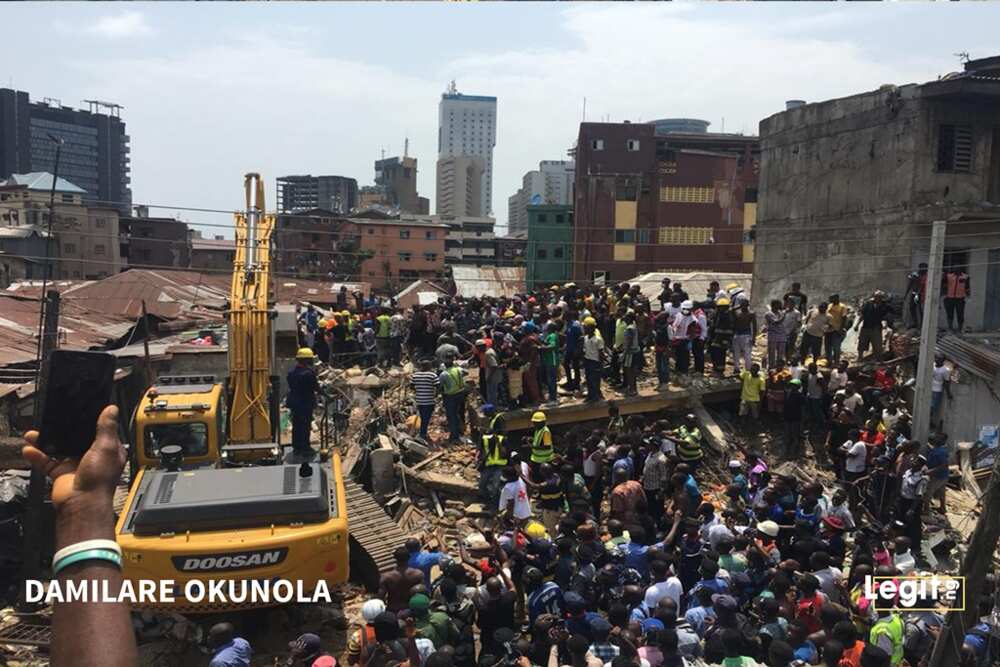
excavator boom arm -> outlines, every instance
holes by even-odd
[[[235,215],[236,240],[230,298],[228,351],[229,363],[229,390],[231,397],[229,416],[229,442],[236,444],[266,441],[271,438],[272,428],[269,403],[272,368],[272,350],[271,321],[268,300],[271,238],[275,225],[275,217],[266,213],[264,203],[264,184],[259,174],[252,173],[245,176],[246,211]]]

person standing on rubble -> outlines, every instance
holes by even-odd
[[[479,489],[481,497],[485,506],[492,507],[497,506],[502,484],[502,473],[508,462],[508,449],[507,438],[504,432],[504,424],[502,415],[489,416],[494,414],[496,408],[491,404],[486,404],[483,408],[487,422],[482,437],[481,448],[479,453],[480,477]]]
[[[534,430],[532,436],[530,458],[532,475],[537,481],[542,464],[550,463],[555,457],[552,434],[547,425],[547,418],[544,412],[536,411],[531,418]]]
[[[465,371],[455,364],[455,356],[447,355],[444,361],[445,369],[439,374],[439,381],[443,395],[443,399],[450,435],[450,441],[454,443],[460,441],[462,434],[462,414],[465,403],[465,386],[464,379]]]
[[[319,387],[316,375],[312,368],[315,357],[314,352],[308,346],[299,349],[296,355],[297,364],[287,374],[288,394],[285,402],[291,414],[292,428],[292,445],[294,453],[310,455],[312,451],[310,443],[313,412],[316,404],[316,393]]]
[[[601,389],[601,381],[603,374],[603,358],[605,354],[604,340],[597,330],[597,323],[594,317],[587,317],[584,321],[584,331],[583,346],[584,368],[587,390],[586,402],[598,401],[602,398]]]

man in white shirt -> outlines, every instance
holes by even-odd
[[[859,410],[864,406],[864,400],[862,396],[856,392],[855,386],[853,382],[848,382],[844,389],[839,391],[834,395],[844,395],[844,400],[843,404],[853,415],[857,416]]]
[[[501,490],[498,508],[500,512],[511,511],[513,518],[517,520],[525,520],[531,517],[532,513],[526,484],[519,476],[516,468],[508,466],[504,468],[502,475],[505,483]]]
[[[670,566],[662,560],[654,560],[650,565],[650,570],[653,583],[645,590],[644,601],[645,607],[652,612],[656,610],[660,600],[665,597],[670,598],[679,609],[684,586],[673,573]]]
[[[810,566],[813,570],[812,574],[819,580],[821,590],[833,602],[840,604],[840,586],[843,579],[843,572],[830,564],[830,555],[822,551],[818,551],[813,553],[810,559]]]
[[[867,447],[865,443],[859,439],[861,433],[856,429],[852,429],[849,433],[849,440],[840,446],[840,450],[846,457],[844,469],[846,481],[853,482],[863,476],[866,469],[867,451]]]
[[[940,416],[940,409],[945,393],[951,400],[952,396],[950,389],[950,377],[951,371],[944,363],[944,355],[940,354],[936,354],[932,373],[931,390],[932,394],[931,401],[931,422],[932,426],[938,423]]]
[[[827,389],[832,394],[837,392],[845,388],[849,380],[848,375],[848,365],[847,361],[840,361],[839,366],[831,371]]]

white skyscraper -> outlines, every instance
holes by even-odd
[[[471,197],[480,201],[479,216],[491,216],[493,210],[492,201],[493,149],[496,143],[496,119],[497,97],[458,94],[453,80],[442,97],[439,106],[439,161],[453,157],[479,157],[483,166],[478,197]],[[449,184],[442,181],[442,171],[439,167],[436,200],[436,213],[440,215],[464,215],[463,211],[449,211],[449,202],[456,198],[449,192]]]

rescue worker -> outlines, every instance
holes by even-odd
[[[312,368],[315,357],[314,351],[306,346],[298,350],[296,356],[297,363],[289,372],[287,376],[288,392],[286,404],[291,414],[292,428],[292,444],[294,453],[312,455],[312,449],[310,444],[312,419],[316,401],[316,393],[319,388],[317,378]]]
[[[702,437],[695,415],[690,413],[685,416],[683,424],[674,432],[678,440],[676,444],[678,457],[693,470],[701,463],[704,453],[702,447]]]
[[[479,492],[485,506],[494,508],[498,504],[502,479],[502,471],[508,463],[508,454],[502,416],[495,413],[495,407],[491,404],[485,404],[483,408],[486,423],[481,440],[481,448],[479,456],[480,475],[479,486]]]
[[[456,365],[454,356],[448,355],[445,360],[445,367],[439,377],[439,381],[443,395],[443,399],[450,435],[451,442],[458,442],[462,436],[462,415],[465,405],[465,392],[464,371]]]
[[[712,317],[709,329],[709,353],[715,373],[721,375],[725,372],[727,354],[732,346],[735,330],[734,314],[730,309],[730,299],[726,297],[719,297],[715,303],[715,311]]]
[[[871,628],[869,638],[869,644],[880,648],[890,655],[890,667],[897,667],[903,659],[904,639],[904,623],[901,616],[894,609],[880,609],[878,613],[878,619]]]
[[[542,464],[550,463],[555,456],[554,452],[552,434],[547,425],[547,418],[544,412],[536,410],[531,419],[534,429],[532,437],[530,460],[531,464],[531,470],[533,479],[540,481],[540,469]]]

